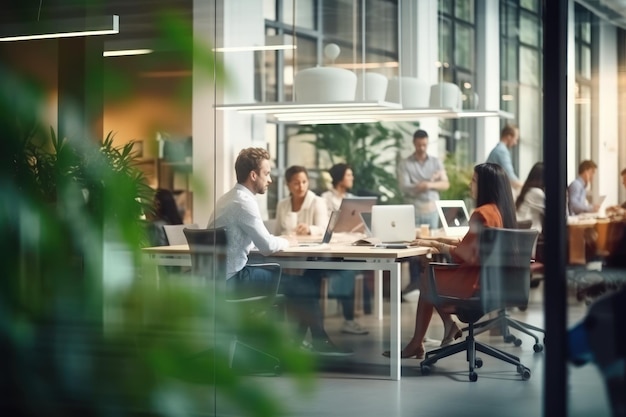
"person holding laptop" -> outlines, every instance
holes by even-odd
[[[270,154],[264,148],[247,148],[240,151],[235,163],[237,183],[232,189],[218,199],[208,225],[209,228],[225,228],[228,240],[227,255],[227,271],[226,290],[231,293],[253,294],[256,288],[262,287],[271,281],[270,272],[259,268],[250,268],[246,266],[251,249],[254,245],[263,254],[270,254],[298,244],[297,240],[291,236],[276,236],[271,234],[264,225],[255,196],[266,192],[271,181]],[[313,348],[319,354],[333,356],[352,354],[351,351],[334,345],[324,330],[319,298],[315,298],[314,294],[319,294],[319,282],[305,277],[294,277],[283,273],[280,285],[279,292],[284,292],[287,298],[290,310],[296,314],[300,329],[310,329],[313,340]]]
[[[598,211],[601,205],[597,204],[589,204],[587,197],[587,187],[592,181],[597,169],[597,166],[595,162],[591,160],[584,160],[579,164],[578,171],[578,177],[568,186],[568,205],[571,216],[585,213],[594,213]]]
[[[470,218],[470,228],[468,232],[458,244],[450,244],[435,240],[427,240],[417,239],[415,243],[420,246],[430,246],[434,253],[442,253],[451,256],[452,260],[460,266],[454,270],[438,270],[437,275],[438,291],[443,294],[464,298],[468,298],[478,291],[480,269],[479,248],[479,234],[484,227],[516,228],[517,224],[510,182],[506,173],[500,165],[488,163],[476,165],[470,187],[472,196],[476,203],[476,207]],[[414,357],[421,359],[425,354],[423,342],[435,307],[428,298],[427,280],[423,280],[417,308],[414,335],[401,353],[402,358]],[[444,324],[444,337],[441,343],[443,347],[463,335],[457,325],[452,319],[450,314],[437,310]],[[389,356],[389,350],[382,355]]]
[[[309,181],[307,169],[302,166],[291,166],[284,173],[290,196],[278,202],[276,212],[277,233],[286,234],[291,226],[287,220],[294,214],[297,219],[295,230],[295,235],[321,235],[328,222],[328,212],[325,200],[309,190]],[[322,277],[326,276],[329,280],[331,293],[337,296],[338,300],[341,304],[344,321],[341,328],[341,332],[345,333],[363,335],[369,332],[354,320],[354,309],[355,271],[345,270],[322,271],[314,270],[309,270],[304,273],[310,279],[315,280],[319,283]],[[319,300],[319,284],[317,296]]]
[[[398,169],[399,177],[399,187],[403,194],[405,203],[415,205],[415,223],[418,227],[423,224],[429,225],[430,230],[438,229],[439,218],[435,202],[440,199],[439,192],[449,189],[449,183],[446,171],[442,162],[436,157],[429,155],[427,151],[429,140],[428,134],[425,130],[419,129],[414,132],[413,137],[414,152],[402,161]],[[419,285],[420,265],[418,260],[409,260],[410,282],[408,286],[402,290],[403,296],[417,289]]]

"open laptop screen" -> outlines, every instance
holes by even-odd
[[[377,197],[345,197],[342,201],[339,211],[339,216],[334,231],[338,233],[364,233],[364,227],[362,219],[360,215],[361,212],[371,212],[372,206],[376,204],[377,200]]]
[[[439,215],[444,231],[447,236],[462,236],[466,234],[469,228],[469,218],[465,203],[463,200],[441,200],[436,202]]]

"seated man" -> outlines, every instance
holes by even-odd
[[[576,215],[584,213],[593,213],[597,212],[599,208],[599,204],[590,204],[588,201],[586,188],[592,181],[597,169],[596,163],[590,160],[585,160],[580,163],[578,170],[578,177],[568,186],[568,207],[571,215]]]
[[[606,211],[607,215],[612,216],[624,216],[626,213],[626,201],[620,205],[610,206],[612,207],[607,207]],[[622,183],[625,188],[626,186],[626,168],[621,171]]]
[[[291,237],[278,237],[270,234],[263,222],[255,195],[265,193],[272,181],[270,175],[271,170],[269,153],[261,148],[247,148],[240,152],[235,163],[237,185],[218,200],[209,222],[208,228],[226,227],[228,240],[227,257],[227,277],[226,288],[228,292],[253,295],[255,288],[262,287],[271,281],[270,272],[260,269],[246,267],[251,247],[256,246],[262,254],[267,255],[287,248],[291,245],[297,245],[296,239]],[[353,352],[335,346],[330,340],[323,327],[323,319],[319,302],[319,281],[306,276],[292,277],[283,274],[280,289],[287,297],[299,322],[299,329],[311,330],[313,350],[322,355],[345,355]]]

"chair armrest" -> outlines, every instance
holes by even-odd
[[[442,269],[453,269],[457,268],[461,265],[459,264],[454,263],[434,262],[430,262],[429,265],[432,268],[437,267],[435,268]]]

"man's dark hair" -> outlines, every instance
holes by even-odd
[[[419,139],[428,138],[428,134],[425,130],[419,129],[415,131],[413,135],[413,140]]]

